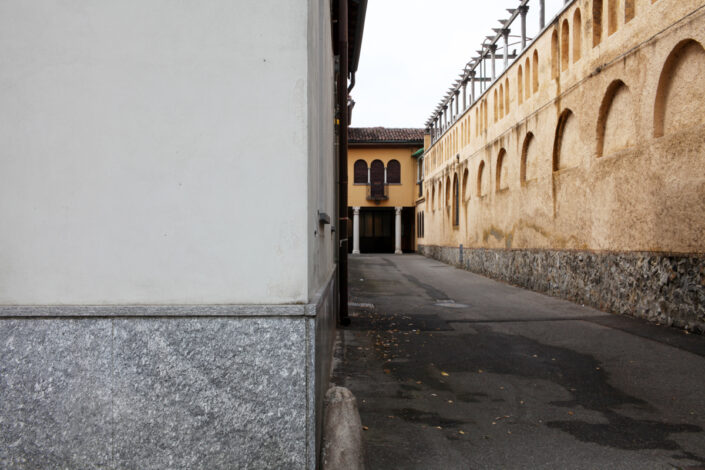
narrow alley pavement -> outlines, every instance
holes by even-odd
[[[367,469],[705,469],[705,337],[606,313],[487,279],[417,255],[360,255],[350,259],[351,325],[340,331],[333,382],[350,389],[357,398],[364,430]]]

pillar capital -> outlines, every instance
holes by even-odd
[[[401,215],[401,214],[403,207],[396,207],[394,208],[395,210],[395,214],[397,215]]]
[[[354,206],[352,207],[353,211],[354,216],[355,215],[359,215],[361,207],[359,206]]]

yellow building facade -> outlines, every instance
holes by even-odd
[[[424,155],[425,235],[417,239],[420,252],[477,272],[615,312],[625,313],[705,331],[705,140],[705,4],[704,0],[571,0],[516,57],[503,72],[492,78],[485,68],[486,89],[469,93],[478,76],[467,72],[427,123],[432,142]],[[502,54],[501,46],[487,49],[487,54]],[[511,26],[513,35],[519,29],[518,21]],[[522,8],[539,2],[521,1]]]
[[[353,240],[351,250],[352,254],[393,252],[398,253],[415,251],[416,230],[415,207],[419,197],[420,180],[418,163],[419,151],[423,146],[424,129],[374,128],[349,128],[348,184],[349,217],[354,222],[349,225],[349,239]]]

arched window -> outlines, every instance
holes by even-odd
[[[370,193],[373,198],[378,197],[383,197],[385,192],[384,183],[384,165],[382,161],[378,160],[374,160],[370,166]]]
[[[387,183],[392,184],[401,184],[401,174],[400,163],[396,160],[389,160],[387,167]]]
[[[521,65],[518,66],[517,77],[517,91],[518,103],[521,104],[523,103],[523,70]]]
[[[602,22],[603,0],[593,0],[592,11],[593,42],[593,47],[595,47],[601,43],[602,33]]]
[[[504,88],[503,84],[499,84],[499,118],[501,118],[505,115],[504,94]]]
[[[538,92],[539,88],[539,57],[538,50],[534,50],[533,57],[533,77],[532,75],[533,82],[532,87],[533,93]]]
[[[354,184],[368,184],[368,168],[366,160],[358,159],[354,164]]]
[[[561,31],[561,71],[568,71],[570,61],[569,57],[570,47],[570,27],[567,19],[563,21]]]
[[[617,31],[618,27],[618,0],[608,0],[608,35],[611,35]]]
[[[560,73],[560,61],[559,48],[558,33],[555,28],[552,34],[551,45],[551,62],[552,78],[557,79]]]
[[[493,101],[494,105],[494,109],[493,118],[494,122],[497,122],[499,112],[498,91],[495,87],[494,92],[494,99]]]
[[[581,58],[582,50],[582,21],[580,9],[576,9],[574,14],[573,21],[573,63],[577,62]]]
[[[635,16],[636,12],[635,5],[635,0],[625,0],[625,23],[627,23],[632,20]]]
[[[451,189],[450,184],[451,182],[449,177],[446,177],[445,184],[445,199],[444,203],[446,208],[450,208],[451,204]]]
[[[525,63],[525,99],[529,99],[531,95],[531,63],[529,58],[527,56]]]

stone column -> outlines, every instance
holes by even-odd
[[[395,254],[402,254],[401,243],[401,219],[402,207],[395,207]]]
[[[359,219],[360,207],[353,207],[353,250],[352,254],[360,254],[359,243]]]
[[[496,78],[496,51],[497,47],[495,44],[491,44],[493,45],[490,45],[491,58],[491,62],[492,80],[493,82]]]
[[[520,6],[519,10],[521,17],[521,25],[522,47],[522,52],[526,47],[527,43],[526,24],[526,19],[529,8],[528,6]]]
[[[476,73],[477,72],[474,71],[470,72],[471,82],[471,95],[470,93],[471,98],[470,105],[474,104],[475,102],[475,79]]]

